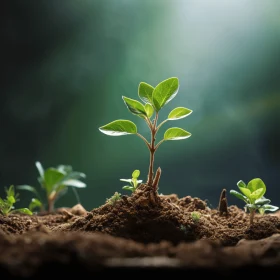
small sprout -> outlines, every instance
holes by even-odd
[[[228,207],[226,195],[226,189],[223,189],[221,193],[219,203],[218,210],[220,214],[221,215],[226,214],[227,216],[228,212]]]
[[[18,198],[19,194],[14,192],[16,191],[15,190],[13,185],[12,185],[8,188],[9,189],[5,188],[6,195],[6,199],[4,199],[0,198],[0,212],[1,214],[6,216],[10,214],[10,213],[14,213],[17,212],[25,214],[32,215],[32,211],[31,211],[27,208],[23,208],[15,209],[14,204],[18,201],[20,200]]]
[[[115,192],[113,196],[111,198],[107,198],[106,200],[106,204],[107,203],[114,206],[117,202],[118,201],[122,198],[121,195],[121,193]]]
[[[136,135],[142,139],[150,152],[150,159],[147,182],[147,185],[152,186],[156,191],[158,188],[158,184],[160,176],[161,170],[159,167],[156,172],[158,173],[154,174],[154,161],[155,153],[161,144],[166,141],[181,140],[191,137],[191,133],[179,127],[172,127],[167,129],[164,134],[163,138],[156,144],[156,137],[157,133],[163,124],[169,121],[179,120],[188,116],[192,113],[192,110],[184,107],[180,107],[173,109],[165,120],[158,124],[159,113],[161,109],[177,95],[179,88],[179,80],[175,77],[171,77],[161,82],[155,87],[143,82],[140,83],[138,89],[138,95],[142,103],[136,100],[123,96],[122,98],[128,110],[133,114],[139,117],[145,121],[151,133],[151,138],[149,142],[143,135],[138,132],[136,124],[129,120],[119,119],[98,128],[103,133],[110,136]],[[154,115],[153,119],[150,118]]]
[[[55,168],[51,167],[44,169],[40,162],[35,162],[39,175],[38,180],[42,188],[45,192],[48,206],[48,212],[54,211],[54,205],[58,198],[63,195],[67,192],[69,186],[77,188],[85,188],[86,184],[79,179],[87,177],[84,173],[73,171],[71,166],[67,165],[60,165]],[[32,192],[36,195],[36,198],[33,198],[29,206],[29,209],[39,209],[43,212],[44,206],[39,194],[35,188],[31,186],[27,185],[21,185],[16,187],[19,189],[26,190]]]
[[[267,211],[276,211],[280,208],[279,207],[270,205],[271,200],[265,198],[264,195],[266,192],[266,186],[263,181],[259,178],[255,178],[250,181],[247,186],[242,180],[241,180],[237,182],[237,185],[241,193],[237,192],[238,191],[232,190],[230,192],[231,194],[242,200],[246,203],[245,208],[245,210],[249,209],[250,215],[250,224],[253,224],[254,216],[257,210],[260,214],[264,214],[266,210]]]
[[[36,209],[40,209],[40,211],[43,211],[43,204],[40,200],[36,198],[32,198],[31,202],[30,203],[28,208],[32,211],[35,211]]]
[[[201,216],[201,213],[196,211],[192,211],[194,212],[191,212],[191,217],[194,223],[196,223],[200,220]]]
[[[122,181],[130,183],[130,185],[127,185],[123,187],[124,190],[128,190],[132,192],[132,193],[135,192],[139,184],[142,183],[142,180],[138,180],[138,178],[140,175],[140,171],[138,170],[134,170],[132,174],[132,178],[130,179],[120,179],[120,181]]]

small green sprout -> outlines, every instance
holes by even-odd
[[[196,223],[200,220],[201,216],[201,213],[196,211],[192,211],[194,212],[191,212],[191,217],[194,223]]]
[[[0,212],[1,214],[6,216],[10,214],[10,213],[14,213],[16,212],[32,215],[32,211],[26,208],[23,208],[15,209],[14,204],[19,200],[18,198],[19,194],[14,192],[16,191],[15,190],[13,185],[12,185],[8,188],[9,189],[5,188],[6,195],[6,199],[4,199],[0,198]]]
[[[133,114],[139,117],[145,121],[151,133],[151,137],[150,142],[142,135],[138,132],[136,124],[129,120],[118,119],[99,128],[100,131],[105,134],[111,136],[118,136],[134,134],[141,138],[147,146],[150,153],[150,161],[148,173],[147,184],[157,189],[161,171],[159,167],[154,177],[154,161],[155,153],[161,144],[166,141],[173,140],[179,140],[189,138],[192,134],[183,129],[176,127],[168,128],[165,132],[162,140],[160,140],[156,145],[156,135],[162,125],[168,121],[178,120],[186,117],[192,113],[192,110],[184,107],[178,107],[174,109],[169,113],[168,117],[159,124],[158,125],[159,111],[178,94],[179,86],[179,81],[177,77],[172,77],[161,82],[155,87],[143,82],[140,83],[138,89],[138,95],[142,102],[123,96],[122,98],[129,111]],[[150,119],[154,114],[155,116],[153,120]]]
[[[86,184],[79,179],[87,177],[84,173],[73,171],[72,167],[68,165],[60,165],[55,168],[51,167],[46,169],[44,169],[40,162],[36,162],[35,164],[39,173],[38,180],[42,188],[45,192],[47,201],[48,208],[48,212],[54,211],[54,205],[58,198],[63,195],[67,192],[69,186],[77,188],[85,188]],[[37,198],[33,198],[28,208],[33,210],[38,208],[42,211],[44,210],[44,206],[39,194],[35,188],[31,186],[27,185],[21,185],[16,188],[33,192]]]
[[[117,202],[118,201],[121,199],[121,193],[115,192],[113,196],[111,198],[107,198],[106,201],[106,203],[110,203],[109,204],[114,206]]]
[[[270,205],[270,200],[265,198],[264,195],[266,192],[266,186],[263,181],[259,178],[255,178],[250,181],[247,186],[242,180],[241,180],[237,182],[237,185],[239,189],[242,193],[240,193],[234,190],[231,190],[230,193],[231,194],[242,200],[246,203],[245,208],[245,210],[249,209],[250,215],[250,224],[254,224],[253,223],[254,216],[257,210],[260,214],[264,214],[266,210],[267,211],[275,211],[279,209],[279,207]]]
[[[140,175],[140,171],[138,170],[134,170],[132,174],[132,178],[130,179],[120,179],[120,181],[122,181],[130,183],[130,186],[124,186],[123,188],[124,190],[128,190],[132,192],[132,193],[135,192],[135,191],[140,183],[142,183],[142,180],[138,180],[138,178]]]

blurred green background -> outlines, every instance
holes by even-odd
[[[3,1],[1,9],[1,45],[0,150],[0,176],[1,186],[0,195],[4,196],[4,186],[24,184],[29,184],[39,188],[35,161],[39,161],[46,167],[69,164],[76,170],[86,173],[87,188],[78,190],[80,201],[87,210],[100,206],[116,191],[129,194],[122,190],[121,178],[130,178],[133,169],[141,169],[140,179],[146,179],[148,169],[149,153],[143,142],[136,136],[109,137],[99,132],[98,127],[117,119],[130,119],[136,123],[139,131],[148,137],[148,129],[140,118],[129,113],[122,99],[122,95],[136,99],[139,82],[144,81],[154,86],[164,79],[174,76],[179,77],[180,87],[178,95],[161,111],[160,120],[164,119],[172,108],[184,106],[194,111],[188,118],[165,124],[158,136],[158,141],[167,127],[180,126],[193,134],[185,141],[170,141],[162,145],[156,154],[155,168],[160,166],[162,170],[159,192],[164,194],[177,193],[179,197],[189,195],[207,199],[212,207],[217,207],[220,191],[227,188],[229,204],[239,204],[236,198],[229,195],[229,189],[237,189],[236,182],[241,179],[246,182],[255,177],[261,177],[267,185],[267,197],[272,199],[272,205],[280,205],[280,126],[280,4],[278,0],[207,0],[82,0],[14,1]],[[70,188],[68,195],[57,201],[56,206],[72,206],[78,202]],[[17,207],[26,205],[33,196],[22,190]]]

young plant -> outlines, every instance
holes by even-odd
[[[6,199],[4,199],[0,198],[0,213],[3,215],[9,215],[9,214],[14,212],[18,212],[30,215],[32,215],[32,213],[29,209],[25,208],[15,209],[14,204],[19,200],[18,198],[19,194],[14,192],[16,191],[15,190],[13,185],[12,185],[8,188],[9,189],[5,188],[6,195]]]
[[[159,114],[160,110],[177,95],[179,88],[179,81],[177,77],[172,77],[161,82],[155,87],[143,82],[140,83],[138,89],[138,95],[142,102],[123,96],[122,98],[129,111],[133,114],[139,117],[145,121],[151,133],[151,137],[150,142],[142,135],[138,132],[136,124],[129,120],[118,119],[99,128],[101,132],[110,136],[119,136],[132,134],[136,135],[142,139],[146,145],[150,153],[150,161],[147,181],[147,185],[153,186],[156,190],[157,188],[161,170],[159,167],[154,177],[154,163],[155,153],[159,147],[164,141],[185,139],[191,136],[192,134],[181,128],[175,127],[170,128],[165,131],[163,139],[156,143],[156,137],[157,133],[163,124],[169,121],[177,120],[186,117],[192,113],[192,110],[184,107],[180,107],[173,109],[165,120],[158,124]],[[151,118],[154,114],[154,118],[152,121]]]
[[[138,170],[134,170],[132,174],[132,178],[130,179],[120,179],[120,181],[122,181],[130,183],[130,185],[126,186],[123,187],[124,190],[128,190],[132,192],[132,193],[135,192],[135,191],[140,183],[142,183],[142,180],[138,180],[138,178],[140,175],[140,171]]]
[[[196,223],[200,220],[201,216],[201,213],[196,211],[192,211],[194,212],[191,212],[191,217],[194,223]]]
[[[121,199],[121,193],[115,192],[113,196],[111,198],[107,198],[106,201],[106,203],[110,203],[109,204],[114,206],[117,202],[118,201]]]
[[[246,203],[245,208],[245,210],[249,209],[250,215],[250,224],[253,224],[254,216],[257,210],[260,214],[264,214],[266,210],[267,211],[275,211],[279,209],[279,207],[270,205],[270,200],[265,198],[264,195],[266,192],[266,186],[263,181],[259,178],[255,178],[250,181],[247,185],[241,180],[237,182],[237,185],[239,189],[242,193],[240,193],[234,190],[231,190],[230,193],[231,194],[242,200]]]
[[[69,186],[77,188],[83,188],[87,185],[79,179],[87,177],[84,173],[73,171],[72,167],[68,165],[60,165],[56,168],[52,167],[44,169],[40,162],[36,162],[35,164],[39,173],[38,180],[43,190],[45,191],[48,208],[48,212],[54,211],[54,205],[58,198],[63,195],[67,192]],[[34,187],[27,185],[22,185],[17,187],[18,189],[32,191],[38,198],[33,198],[29,206],[31,209],[38,208],[42,211],[44,208],[43,203],[37,191]]]

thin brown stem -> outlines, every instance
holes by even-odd
[[[159,167],[156,172],[155,179],[154,177],[153,183],[153,187],[156,192],[158,189],[158,185],[161,174],[161,168]]]
[[[256,210],[250,210],[250,225],[252,225],[254,221],[255,211]]]
[[[158,143],[155,147],[155,152],[161,144],[165,141],[163,138],[162,140],[158,142]]]
[[[145,138],[144,136],[143,136],[139,133],[135,134],[140,137],[145,143],[147,146],[150,151],[151,149],[151,147],[149,143]]]
[[[226,189],[223,189],[220,196],[219,204],[218,208],[220,215],[225,214],[227,215],[228,213],[228,207],[226,195]]]
[[[48,197],[48,211],[49,213],[54,211],[54,203],[57,197],[57,193],[56,191],[52,191]]]
[[[156,135],[161,126],[169,120],[167,119],[163,121],[157,126],[155,134]]]
[[[147,184],[152,186],[153,182],[153,177],[154,173],[153,169],[154,163],[154,157],[156,149],[155,148],[155,138],[157,127],[158,116],[158,112],[156,112],[155,118],[153,121],[151,129],[151,142],[149,146],[150,146],[150,162],[148,175],[148,179]]]
[[[151,131],[153,125],[151,121],[148,117],[145,117],[145,120],[147,124]]]
[[[53,199],[49,199],[48,202],[48,212],[50,213],[54,211],[54,200]]]

